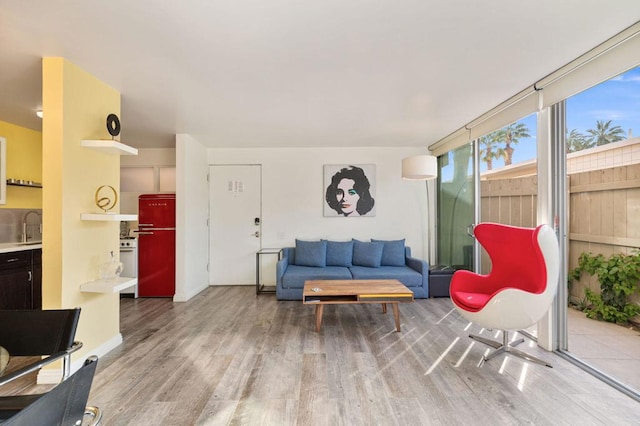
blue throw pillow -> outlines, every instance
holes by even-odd
[[[368,242],[364,242],[357,240],[353,240],[354,245],[353,248],[353,264],[357,266],[376,267],[376,268],[381,266],[382,253],[384,246],[382,243]]]
[[[381,266],[405,266],[405,239],[399,240],[381,240],[371,239],[372,242],[382,243],[384,246],[382,255]]]
[[[326,266],[337,266],[350,267],[352,266],[353,250],[353,241],[341,242],[331,241],[327,241],[326,258]]]
[[[296,239],[295,262],[296,265],[302,266],[325,267],[326,265],[326,251],[327,243],[325,240],[321,241],[304,241]]]

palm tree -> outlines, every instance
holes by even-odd
[[[480,161],[487,163],[487,170],[492,170],[493,160],[504,156],[504,150],[496,146],[498,142],[497,137],[496,139],[497,132],[493,132],[483,136],[479,138],[480,152]]]
[[[504,154],[505,166],[513,164],[512,163],[513,152],[516,150],[511,146],[519,143],[520,138],[526,138],[530,136],[528,127],[523,123],[513,123],[504,127],[496,132],[498,140],[505,143]]]
[[[612,120],[607,121],[601,120],[597,120],[595,129],[588,129],[587,131],[590,135],[589,137],[590,141],[595,142],[595,146],[599,146],[614,142],[616,142],[624,139],[625,131],[619,126],[615,126],[611,127]]]
[[[573,129],[567,136],[566,146],[568,153],[575,152],[585,149],[591,148],[595,146],[595,143],[589,138],[583,134],[577,131],[577,129]]]

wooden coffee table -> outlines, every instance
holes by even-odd
[[[350,304],[381,303],[383,313],[386,313],[386,305],[391,304],[393,309],[396,329],[400,333],[399,303],[413,302],[414,298],[413,292],[396,279],[385,279],[383,280],[313,280],[305,281],[303,296],[303,304],[316,305],[316,331],[320,331],[324,306],[328,304]]]

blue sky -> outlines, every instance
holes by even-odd
[[[638,67],[611,79],[567,99],[567,127],[568,131],[575,129],[585,134],[587,129],[594,128],[597,120],[612,120],[612,126],[618,125],[627,133],[631,128],[633,137],[640,137],[640,67]],[[527,124],[531,138],[523,139],[515,146],[513,164],[531,159],[536,157],[535,139],[536,133],[536,113],[518,121]],[[504,166],[503,160],[493,160],[493,169]],[[481,163],[481,171],[486,170],[486,163]]]

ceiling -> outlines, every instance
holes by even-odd
[[[0,120],[35,129],[42,127],[34,112],[41,107],[41,57],[62,56],[121,92],[122,141],[139,148],[174,146],[176,133],[188,133],[209,147],[357,147],[428,146],[640,19],[640,0],[494,0],[488,1],[466,0],[196,0],[170,1],[144,0],[58,0],[54,1],[0,0]]]

